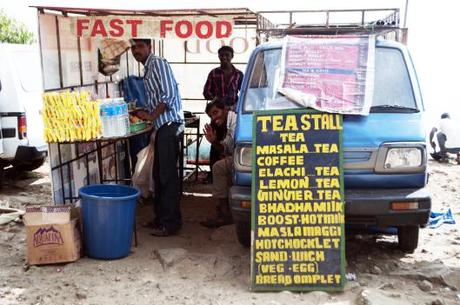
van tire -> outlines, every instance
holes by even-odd
[[[243,221],[236,221],[235,225],[237,237],[240,244],[247,248],[250,247],[251,243],[251,227],[249,222]]]
[[[402,227],[398,227],[398,245],[400,249],[404,252],[409,253],[413,253],[415,249],[416,249],[418,245],[419,231],[419,226],[400,226]]]
[[[43,159],[38,159],[33,161],[30,163],[19,163],[13,164],[14,169],[18,171],[32,171],[40,167],[44,164],[46,158],[41,158]]]
[[[6,163],[1,160],[0,161],[0,187],[1,185],[1,184],[4,179],[5,172],[5,168],[7,165]]]

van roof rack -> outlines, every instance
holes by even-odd
[[[407,28],[400,26],[400,8],[386,8],[384,9],[343,9],[321,10],[302,10],[280,11],[261,11],[257,12],[257,32],[258,42],[267,41],[272,38],[279,38],[289,35],[329,35],[352,34],[360,35],[365,34],[373,34],[379,37],[404,43],[407,41]]]

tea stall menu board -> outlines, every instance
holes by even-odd
[[[252,193],[253,208],[251,218],[252,233],[251,250],[251,288],[256,291],[305,290],[343,290],[344,279],[344,202],[342,160],[342,116],[337,114],[313,112],[305,110],[262,111],[254,113],[253,130],[253,170]]]

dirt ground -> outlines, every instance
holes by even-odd
[[[387,304],[460,304],[460,233],[458,225],[443,225],[436,229],[421,229],[419,247],[413,254],[405,254],[396,249],[396,237],[390,236],[347,235],[346,246],[347,273],[352,274],[343,293],[314,292],[304,293],[255,293],[249,291],[250,269],[250,250],[241,246],[236,239],[233,225],[214,230],[201,227],[198,222],[211,215],[214,209],[212,199],[205,197],[183,196],[182,201],[184,225],[179,235],[173,237],[161,238],[150,236],[148,230],[138,226],[139,244],[128,257],[119,260],[107,261],[83,258],[74,263],[43,266],[25,266],[25,230],[21,222],[0,226],[0,305],[24,304],[31,305],[54,304],[120,304],[217,304],[333,304],[337,305],[356,304],[364,305]],[[0,189],[0,205],[24,209],[28,204],[51,204],[50,181],[46,165],[31,173],[16,173],[10,170]],[[429,166],[430,177],[429,188],[433,195],[433,211],[441,211],[451,207],[456,218],[460,222],[460,166],[452,164],[440,164],[430,161]],[[138,208],[138,223],[149,220],[152,214],[152,206],[145,205]]]

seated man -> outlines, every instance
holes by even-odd
[[[439,157],[438,161],[443,162],[448,162],[448,158],[447,153],[457,154],[456,162],[460,165],[460,130],[454,123],[451,119],[449,113],[445,113],[441,115],[441,119],[438,127],[433,127],[430,133],[430,143],[435,151],[435,155],[431,154],[436,160],[435,156]],[[436,144],[433,139],[436,132],[437,141],[440,147],[440,151],[439,155],[436,155]]]
[[[201,222],[202,225],[210,228],[214,228],[233,223],[232,217],[228,201],[228,194],[231,183],[231,178],[233,163],[234,133],[236,126],[236,113],[229,110],[221,100],[216,100],[206,105],[206,112],[214,124],[220,127],[226,126],[226,132],[225,137],[221,140],[218,139],[216,131],[210,124],[205,124],[204,134],[206,138],[217,151],[222,151],[225,157],[214,164],[212,169],[213,173],[213,197],[218,199],[217,210],[217,218]]]

